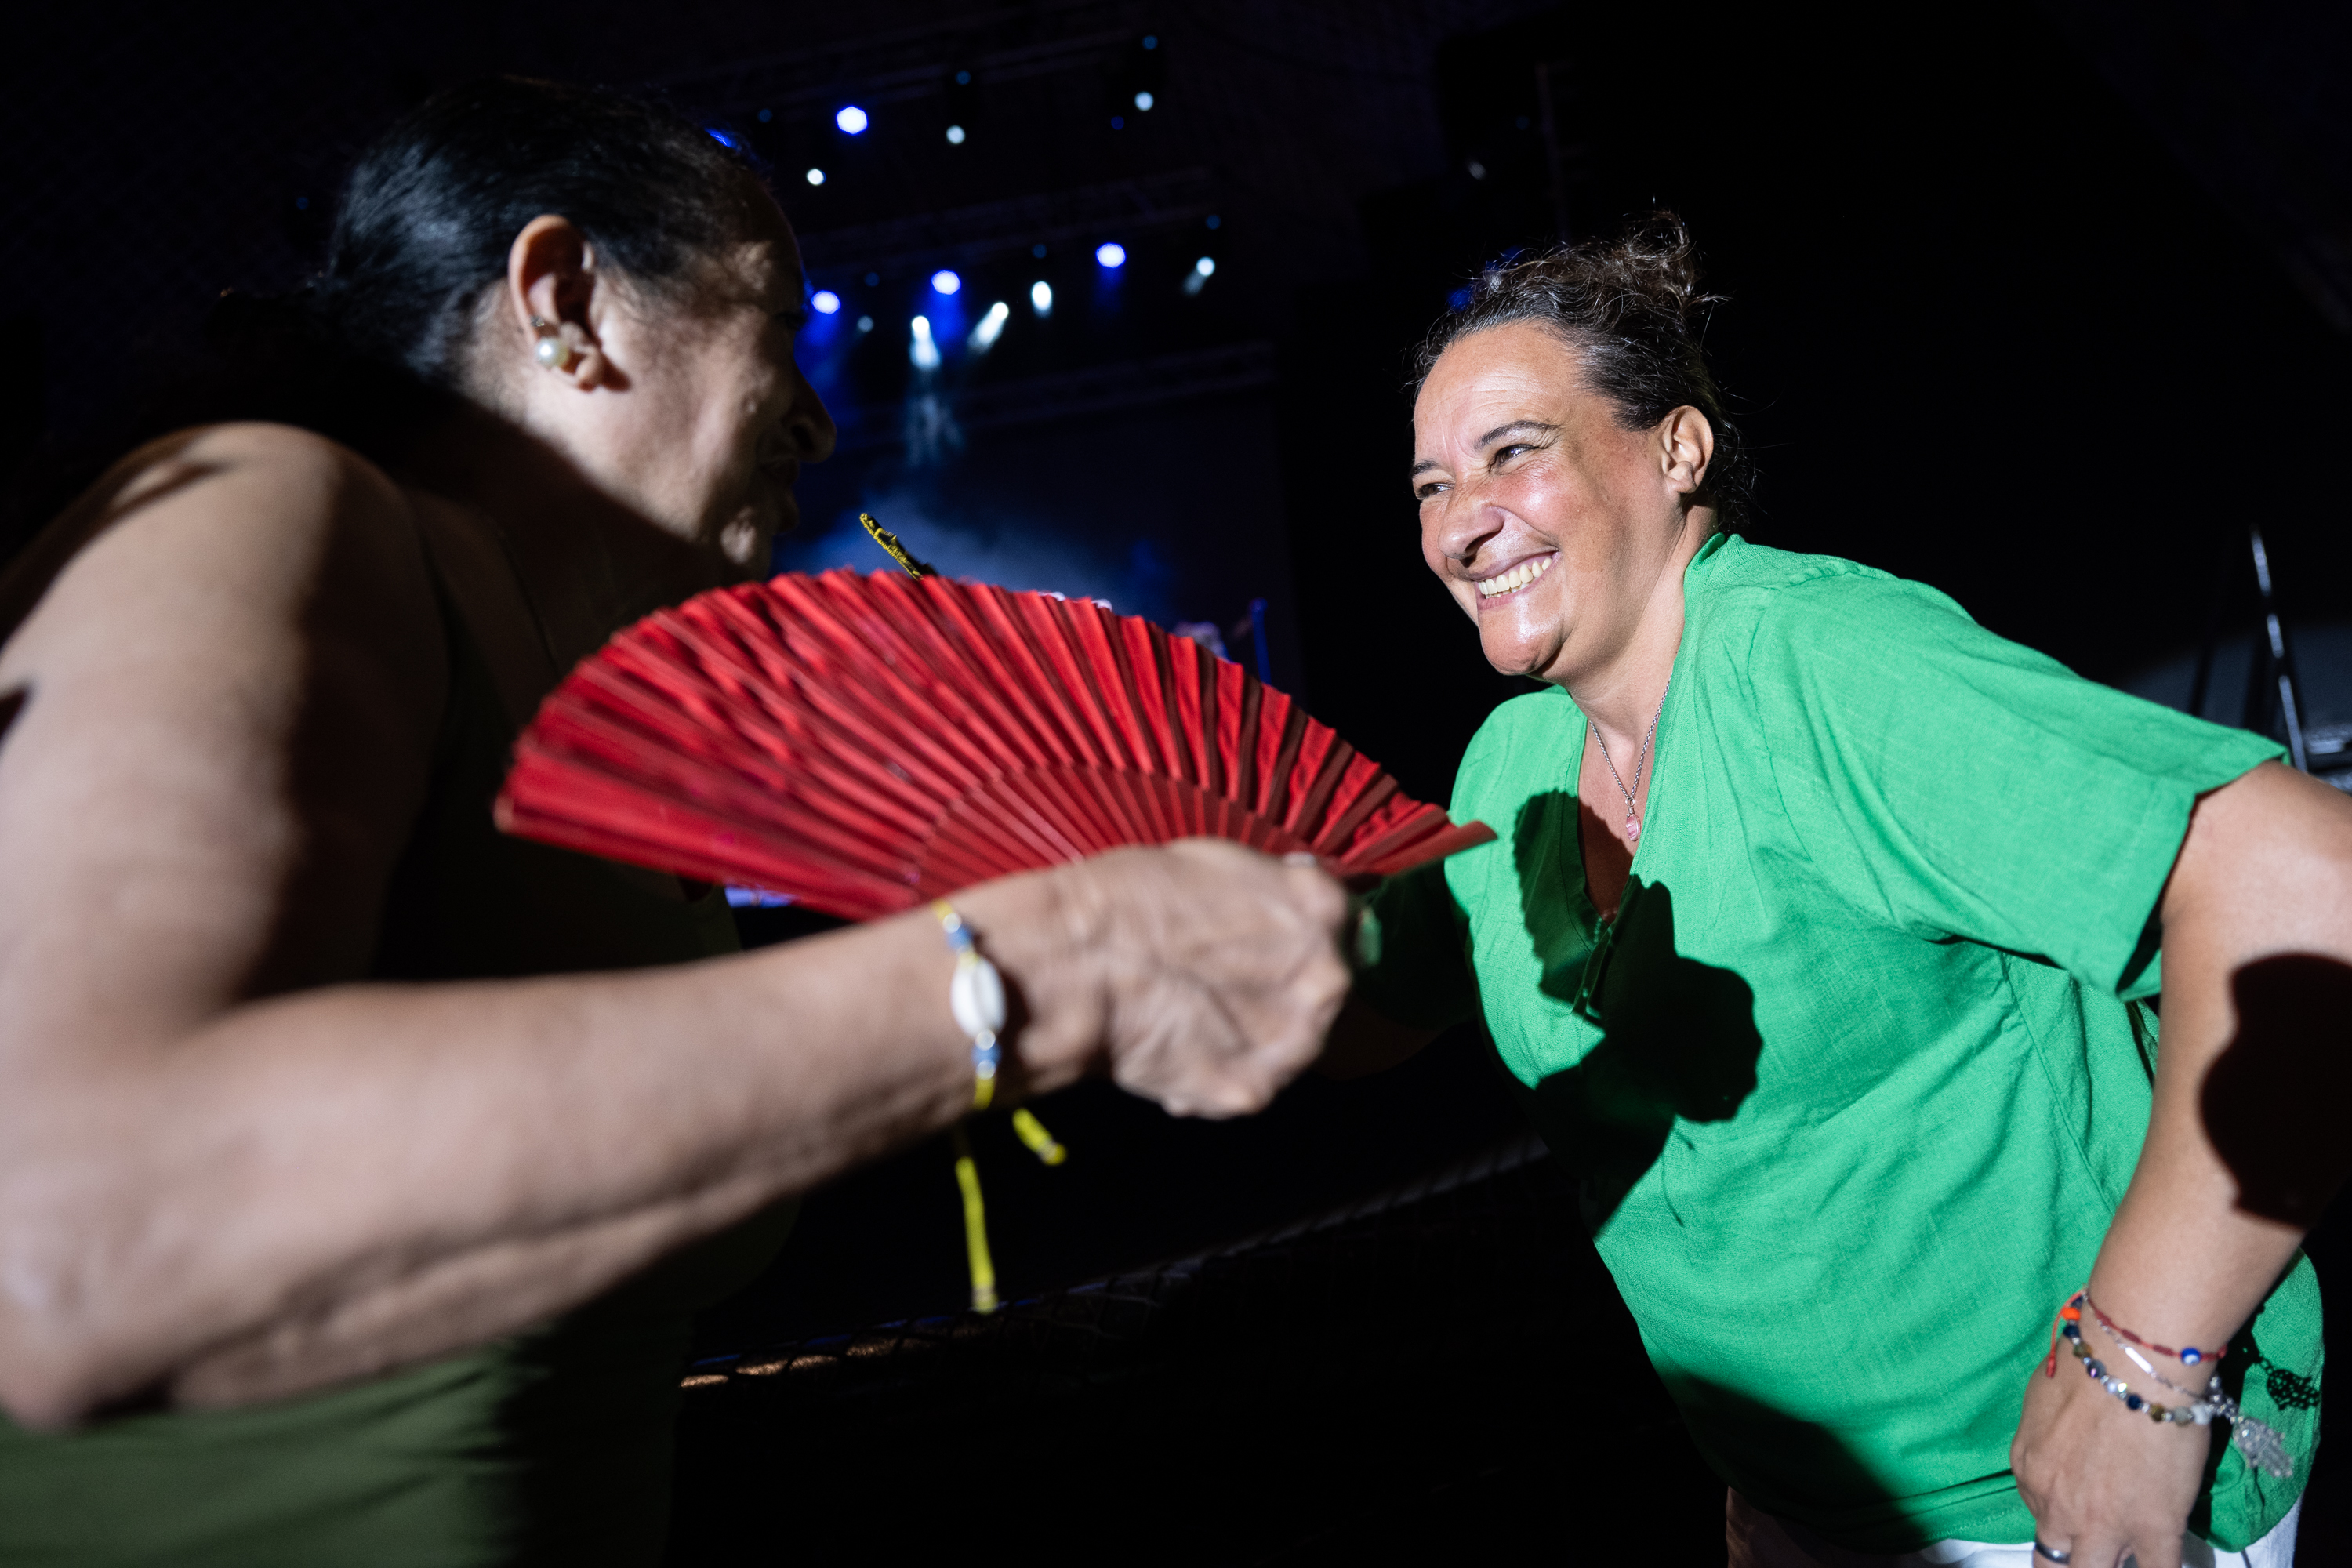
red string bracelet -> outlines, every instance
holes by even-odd
[[[2078,1299],[2081,1303],[2088,1306],[2103,1328],[2114,1337],[2146,1350],[2180,1361],[2185,1365],[2196,1365],[2211,1356],[2218,1357],[2221,1352],[2202,1351],[2191,1345],[2177,1350],[2143,1339],[2115,1322],[2088,1297],[2087,1285]]]
[[[2080,1321],[2080,1305],[2088,1300],[2087,1285],[2077,1292],[2059,1310],[2052,1325],[2050,1351],[2042,1368],[2044,1377],[2054,1377],[2057,1370],[2058,1353],[2057,1342],[2061,1332],[2061,1322]]]

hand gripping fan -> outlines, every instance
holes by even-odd
[[[763,889],[850,919],[877,918],[998,876],[1077,860],[1111,848],[1206,835],[1274,853],[1311,852],[1338,877],[1362,883],[1494,838],[1485,824],[1453,825],[1440,808],[1406,798],[1390,777],[1285,696],[1191,640],[1086,601],[947,579],[835,571],[713,591],[628,627],[562,680],[522,735],[496,810],[499,826],[524,837],[707,880]]]

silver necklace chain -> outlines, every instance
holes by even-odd
[[[1672,686],[1670,673],[1648,731],[1635,759],[1635,788],[1629,789],[1610,755],[1605,740],[1595,722],[1588,717],[1588,726],[1600,746],[1604,762],[1625,801],[1627,811],[1625,824],[1627,841],[1637,843],[1641,830],[1641,817],[1636,803],[1636,794],[1650,759],[1667,693]]]

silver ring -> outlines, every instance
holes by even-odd
[[[2033,1542],[2034,1554],[2046,1558],[2053,1563],[2063,1565],[2071,1563],[2071,1551],[2054,1549],[2042,1542],[2037,1536]]]

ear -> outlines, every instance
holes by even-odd
[[[1671,411],[1656,428],[1656,449],[1662,477],[1671,492],[1690,497],[1703,488],[1714,445],[1713,428],[1704,414],[1696,408],[1685,405]]]
[[[599,279],[595,251],[577,226],[562,216],[541,215],[526,225],[513,241],[509,255],[505,305],[527,346],[552,333],[565,349],[561,364],[548,366],[586,391],[606,382],[611,368],[595,331],[607,286]],[[534,328],[534,319],[547,325]]]

